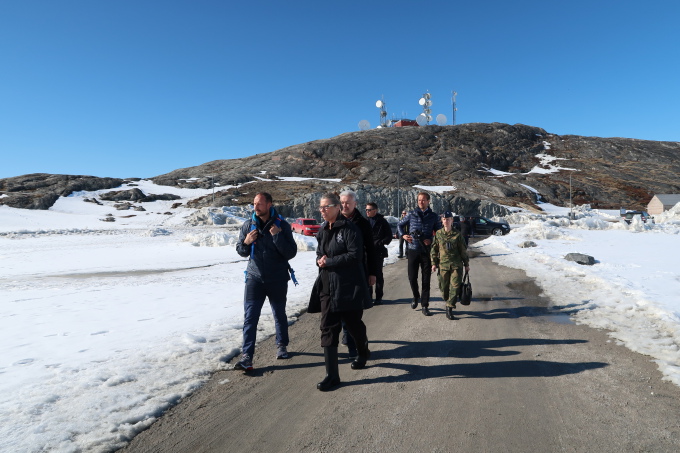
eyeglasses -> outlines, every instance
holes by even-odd
[[[319,211],[325,211],[336,206],[336,204],[328,204],[330,205],[323,206],[319,206]]]

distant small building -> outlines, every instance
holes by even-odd
[[[670,209],[678,203],[680,202],[680,194],[656,194],[651,200],[648,205],[647,210],[648,213],[653,215],[660,214],[665,211]]]
[[[404,119],[402,119],[393,124],[393,127],[399,127],[414,126],[419,127],[418,123],[414,120]]]

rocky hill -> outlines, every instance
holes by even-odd
[[[228,205],[251,202],[253,194],[263,190],[271,192],[284,216],[311,215],[321,193],[351,188],[358,192],[362,201],[376,200],[384,212],[395,213],[398,207],[413,206],[418,190],[412,186],[454,186],[454,190],[436,196],[432,203],[435,210],[453,209],[461,213],[489,215],[503,214],[505,206],[533,206],[539,194],[544,201],[567,206],[571,194],[574,205],[588,203],[597,208],[615,208],[643,209],[655,193],[680,193],[680,143],[551,134],[540,128],[522,125],[472,123],[460,125],[376,129],[347,133],[328,139],[309,142],[246,158],[214,161],[151,178],[158,184],[188,187],[216,187],[216,195],[190,201],[191,206]],[[18,187],[27,187],[15,178],[0,180],[0,191],[11,194]],[[341,180],[281,181],[291,177]],[[58,192],[46,187],[48,193],[63,195],[65,190],[62,182]],[[0,198],[0,203],[10,204],[14,196]],[[115,180],[106,178],[102,185],[114,184]],[[239,184],[239,188],[219,189]]]

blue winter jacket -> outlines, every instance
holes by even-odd
[[[421,252],[422,253],[429,253],[429,248],[423,248],[422,240],[428,239],[432,242],[434,232],[442,228],[440,217],[428,207],[424,212],[417,208],[409,213],[399,221],[397,230],[400,238],[405,234],[409,234],[413,237],[416,232],[420,233],[421,239],[408,243],[407,241],[407,249]],[[404,226],[408,225],[408,233],[404,232]]]

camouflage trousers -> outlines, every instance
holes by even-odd
[[[458,299],[462,281],[463,272],[463,268],[444,269],[440,269],[438,277],[439,281],[439,288],[447,306],[454,306]]]

